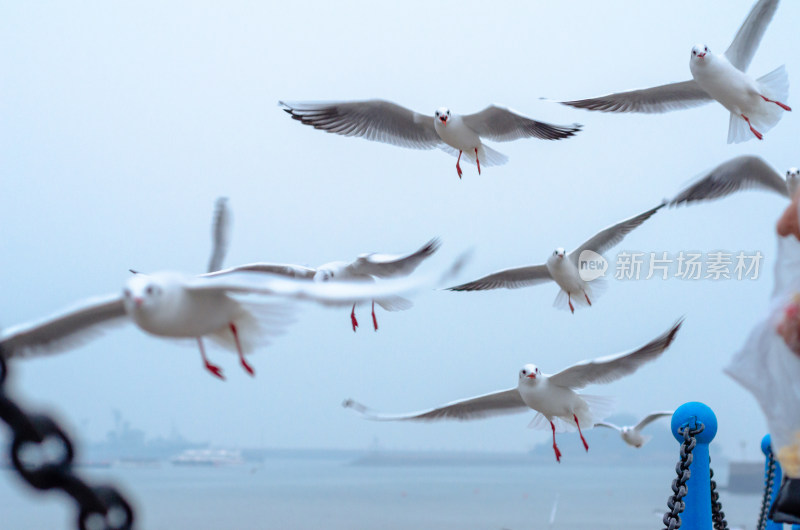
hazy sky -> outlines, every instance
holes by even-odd
[[[260,2],[4,3],[0,10],[0,159],[3,326],[40,318],[89,296],[119,291],[130,269],[202,272],[207,262],[213,201],[228,195],[235,219],[228,265],[262,260],[315,265],[372,251],[407,252],[438,235],[443,241],[438,263],[470,247],[476,251],[461,281],[507,267],[543,262],[557,245],[571,249],[601,228],[652,207],[698,173],[739,154],[759,154],[781,172],[795,164],[800,126],[791,112],[760,141],[727,146],[728,113],[718,104],[661,115],[587,113],[538,99],[575,99],[687,79],[691,46],[699,42],[724,52],[754,1],[586,2],[443,2],[405,1],[401,3]],[[221,383],[202,368],[197,348],[148,336],[129,325],[66,353],[13,364],[13,391],[30,405],[55,411],[84,440],[100,439],[113,424],[113,408],[153,435],[168,435],[173,427],[191,439],[238,446],[362,448],[377,438],[386,448],[525,450],[550,435],[525,428],[533,414],[464,423],[371,423],[339,405],[348,396],[386,412],[412,411],[516,385],[518,369],[528,361],[551,373],[583,359],[634,348],[659,335],[684,314],[687,323],[665,356],[624,380],[585,392],[619,397],[618,410],[638,415],[700,399],[717,411],[720,443],[732,455],[744,440],[754,458],[766,425],[753,398],[720,371],[767,308],[775,249],[774,223],[787,201],[768,193],[750,192],[711,204],[660,212],[607,255],[613,259],[619,251],[761,251],[764,256],[759,280],[611,280],[607,293],[574,314],[552,308],[556,285],[478,293],[429,292],[415,298],[415,308],[398,314],[378,310],[380,332],[370,330],[368,308],[357,312],[363,326],[353,334],[347,311],[304,307],[288,333],[251,357],[257,377],[246,375],[232,354],[210,346],[209,357],[224,368],[229,380]],[[583,123],[585,131],[563,142],[528,140],[490,145],[510,157],[508,164],[478,172],[467,164],[459,182],[453,158],[439,151],[418,151],[322,133],[293,121],[277,107],[277,100],[333,100],[387,98],[426,114],[443,105],[468,114],[495,102],[556,124]],[[798,2],[782,3],[749,70],[758,77],[785,63],[791,78],[799,72]],[[560,441],[566,456],[580,447],[576,434]]]

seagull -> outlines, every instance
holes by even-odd
[[[567,126],[553,125],[531,119],[502,106],[492,105],[477,113],[466,115],[459,115],[444,107],[437,108],[433,116],[426,116],[386,100],[373,99],[361,101],[317,102],[279,102],[279,106],[294,119],[318,129],[347,136],[359,136],[367,139],[415,149],[428,149],[439,148],[457,157],[456,169],[458,177],[462,177],[460,162],[462,154],[471,162],[476,164],[480,175],[482,165],[487,166],[502,165],[507,161],[507,157],[482,143],[481,138],[502,142],[531,137],[548,140],[558,140],[570,137],[577,133],[582,126],[578,124]]]
[[[337,261],[324,264],[316,268],[288,264],[254,263],[234,267],[213,273],[211,276],[219,276],[242,271],[269,273],[293,278],[310,279],[316,282],[347,281],[373,282],[377,279],[397,278],[411,274],[424,260],[432,255],[440,246],[439,238],[433,238],[417,250],[409,254],[392,254],[370,253],[360,255],[352,262]],[[412,306],[411,301],[399,296],[392,296],[372,300],[372,318],[374,330],[379,330],[375,312],[375,302],[388,311],[406,310]],[[351,312],[351,323],[354,333],[359,325],[355,313],[356,302],[354,301]]]
[[[642,429],[654,421],[662,417],[672,416],[673,411],[664,411],[662,412],[653,412],[645,417],[635,425],[631,426],[623,426],[621,427],[611,423],[603,421],[595,423],[594,427],[604,427],[614,429],[620,432],[621,438],[628,444],[639,449],[653,437],[649,435],[643,435],[641,432]]]
[[[759,0],[753,8],[724,54],[714,54],[706,44],[695,45],[691,51],[690,62],[691,80],[654,87],[611,94],[595,98],[561,102],[563,104],[583,109],[610,112],[628,112],[657,113],[698,106],[715,99],[730,112],[728,143],[739,143],[755,137],[762,141],[765,132],[778,123],[784,111],[791,111],[790,107],[784,103],[788,97],[789,80],[784,65],[756,80],[745,73],[766,30],[778,6],[778,0]]]
[[[25,357],[41,353],[61,351],[105,329],[108,325],[131,321],[144,332],[161,337],[196,339],[205,368],[215,376],[224,380],[221,368],[211,363],[206,356],[203,338],[208,338],[224,348],[237,352],[241,365],[252,376],[255,371],[244,357],[269,336],[279,334],[291,323],[292,301],[305,300],[324,305],[338,305],[392,296],[419,288],[424,282],[420,279],[386,280],[373,284],[352,282],[318,283],[258,273],[241,272],[222,276],[194,276],[173,272],[160,272],[151,274],[137,273],[126,281],[121,293],[87,299],[64,312],[34,323],[20,325],[0,332],[0,354],[6,358]],[[251,300],[255,296],[260,296],[261,300]]]
[[[551,281],[555,281],[561,289],[555,299],[554,306],[561,308],[568,307],[573,314],[575,310],[573,303],[592,305],[590,297],[592,293],[591,285],[599,286],[603,284],[600,277],[590,279],[582,273],[586,257],[581,257],[584,252],[591,252],[590,257],[602,259],[602,254],[620,242],[627,234],[647,220],[666,204],[663,203],[645,212],[620,222],[602,230],[571,252],[567,253],[563,247],[556,248],[544,264],[506,269],[491,274],[470,282],[447,288],[452,291],[473,291],[506,288],[510,289],[525,287]]]
[[[644,364],[657,358],[670,346],[682,323],[682,318],[662,335],[636,350],[580,362],[554,374],[543,374],[535,364],[525,364],[519,372],[517,387],[453,402],[424,412],[396,415],[387,415],[375,413],[363,405],[350,399],[345,400],[342,405],[347,408],[352,408],[369,419],[381,421],[431,421],[445,419],[468,420],[522,412],[532,409],[537,412],[530,425],[535,428],[547,428],[548,422],[553,434],[553,447],[556,459],[560,463],[561,453],[554,438],[556,433],[577,429],[584,447],[588,452],[588,445],[581,431],[581,424],[590,428],[604,418],[610,410],[611,400],[606,397],[579,394],[574,391],[590,384],[610,383],[634,372]]]
[[[719,165],[699,178],[669,201],[670,206],[720,198],[742,189],[757,188],[772,191],[788,198],[792,198],[800,180],[800,171],[795,167],[788,169],[784,178],[760,157],[748,155],[733,158]]]
[[[206,272],[213,272],[221,269],[229,245],[231,228],[231,214],[226,197],[221,197],[216,200],[212,226],[212,252]]]

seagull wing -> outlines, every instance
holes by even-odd
[[[351,272],[358,276],[367,275],[382,278],[407,275],[413,272],[421,262],[436,252],[440,245],[438,238],[434,238],[412,254],[398,255],[371,253],[362,255],[347,267]]]
[[[743,72],[746,71],[777,8],[779,0],[759,0],[751,10],[748,16],[743,23],[725,54],[730,63]]]
[[[643,346],[633,351],[603,357],[587,361],[583,361],[549,377],[549,381],[556,385],[576,389],[582,388],[590,384],[612,382],[634,372],[645,363],[653,360],[659,356],[670,346],[682,323],[682,318],[669,330],[657,338]]]
[[[258,262],[254,263],[241,265],[217,271],[202,275],[199,277],[218,277],[234,273],[243,272],[257,272],[293,278],[312,279],[317,269],[297,265],[287,264],[278,264]]]
[[[603,427],[613,429],[619,431],[621,431],[621,427],[618,426],[609,422],[598,422],[594,424],[594,427]]]
[[[509,141],[531,137],[549,140],[557,140],[570,137],[580,131],[581,125],[575,124],[568,126],[554,125],[534,120],[521,115],[509,109],[493,105],[477,113],[461,116],[465,124],[482,137],[497,141]]]
[[[216,202],[212,226],[212,251],[209,262],[207,271],[212,272],[220,270],[229,246],[231,226],[231,214],[227,204],[228,199],[224,197],[220,197]]]
[[[383,100],[368,100],[347,102],[279,102],[280,106],[295,119],[302,123],[324,131],[347,136],[354,136],[404,147],[420,149],[430,149],[438,147],[443,143],[435,130],[433,117],[417,113],[394,103]]]
[[[788,187],[783,177],[779,174],[760,157],[749,155],[736,157],[721,164],[699,178],[668,202],[671,206],[698,201],[709,200],[726,196],[742,189],[755,188],[770,190],[789,198]]]
[[[637,424],[634,427],[635,430],[640,430],[642,429],[654,421],[663,417],[672,416],[674,411],[662,411],[660,412],[655,412],[651,413],[645,417]]]
[[[94,334],[99,334],[103,325],[122,320],[126,315],[122,299],[116,295],[89,299],[59,314],[54,315],[38,322],[11,327],[0,333],[0,354],[6,358],[25,357],[42,353],[58,352],[75,346],[87,340]]]
[[[465,420],[479,419],[489,417],[523,412],[529,409],[522,399],[517,389],[513,388],[454,402],[426,411],[394,415],[377,413],[361,404],[349,399],[343,402],[343,407],[352,408],[371,420],[384,421],[429,421],[446,419]]]
[[[552,280],[552,277],[545,265],[531,266],[512,268],[499,271],[470,282],[447,288],[452,291],[467,291],[486,290],[502,288],[519,288],[537,284]]]
[[[623,240],[625,236],[655,214],[658,210],[665,206],[665,202],[640,214],[620,222],[604,229],[578,247],[569,254],[569,258],[576,264],[581,252],[585,250],[590,250],[602,254]]]
[[[701,105],[712,101],[711,96],[706,92],[693,80],[668,84],[650,88],[634,90],[610,94],[594,98],[561,102],[562,104],[584,109],[607,112],[661,113],[669,111],[689,108]]]

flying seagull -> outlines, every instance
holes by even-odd
[[[361,255],[351,262],[339,261],[327,263],[315,268],[289,264],[255,263],[237,266],[210,274],[210,276],[221,276],[241,271],[269,273],[293,278],[310,279],[316,282],[343,281],[348,282],[373,282],[377,279],[397,278],[411,274],[424,260],[432,255],[440,246],[439,238],[433,238],[417,250],[409,254],[392,254],[370,253]],[[411,301],[399,296],[372,299],[372,318],[374,330],[379,330],[375,312],[375,302],[388,311],[406,310],[412,306]],[[359,325],[354,312],[358,302],[354,302],[351,311],[351,323],[354,333]]]
[[[212,252],[206,272],[213,272],[221,269],[229,246],[231,227],[231,214],[226,197],[221,197],[216,200],[212,224]]]
[[[715,199],[723,197],[740,190],[754,188],[772,191],[787,198],[791,198],[800,182],[800,171],[796,168],[789,168],[784,178],[760,157],[749,155],[743,155],[731,159],[719,165],[707,173],[702,175],[673,198],[668,201],[671,206]]]
[[[764,133],[778,123],[784,111],[792,111],[787,104],[789,82],[784,65],[755,80],[745,73],[766,30],[778,6],[778,0],[759,0],[743,23],[727,50],[722,55],[713,53],[706,44],[697,44],[692,49],[690,59],[691,80],[649,88],[616,93],[595,98],[561,102],[574,107],[607,112],[625,112],[658,113],[697,106],[716,100],[730,112],[728,143],[739,143],[755,137],[761,140]]]
[[[482,143],[482,138],[502,142],[531,137],[548,140],[559,140],[572,136],[580,130],[581,125],[560,126],[533,120],[504,107],[492,105],[477,113],[466,115],[459,115],[444,107],[437,108],[433,116],[423,115],[389,101],[375,99],[371,100],[344,102],[279,102],[280,106],[296,120],[321,130],[347,136],[356,136],[404,147],[419,149],[439,148],[458,157],[456,166],[458,177],[462,177],[460,162],[462,154],[471,162],[476,164],[480,175],[481,165],[487,166],[502,165],[507,161],[507,157]]]
[[[669,347],[683,321],[679,320],[670,330],[643,346],[633,351],[580,362],[554,374],[543,374],[535,364],[527,364],[519,371],[517,387],[454,402],[424,412],[396,415],[386,415],[373,412],[365,406],[350,399],[344,401],[342,406],[353,408],[369,419],[383,421],[430,421],[446,419],[469,420],[522,412],[532,409],[537,412],[530,425],[535,428],[546,428],[548,423],[553,433],[553,447],[556,459],[560,463],[561,453],[556,443],[555,433],[577,429],[584,447],[588,452],[588,445],[581,431],[581,424],[590,428],[603,419],[610,411],[610,398],[580,394],[574,391],[590,384],[610,383],[634,372],[644,364],[657,358]]]
[[[620,433],[621,438],[628,444],[639,449],[653,437],[650,435],[645,435],[641,433],[642,429],[654,421],[663,417],[672,416],[673,411],[665,411],[663,412],[653,412],[645,417],[635,425],[631,426],[620,426],[604,421],[598,422],[593,426],[609,428],[616,430]]]
[[[575,309],[573,303],[591,305],[592,285],[597,286],[602,285],[602,278],[598,277],[592,279],[583,274],[581,268],[587,260],[586,255],[595,259],[620,242],[627,234],[647,220],[666,204],[663,203],[645,212],[620,222],[601,231],[568,254],[562,247],[556,248],[544,264],[505,269],[467,283],[447,288],[453,291],[473,291],[506,288],[510,289],[525,287],[555,280],[560,289],[554,303],[555,307],[568,307],[573,314]]]

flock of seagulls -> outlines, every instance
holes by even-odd
[[[575,305],[591,306],[603,282],[582,277],[578,266],[584,255],[597,259],[663,208],[716,199],[745,188],[763,188],[789,198],[798,185],[798,169],[792,168],[783,176],[757,156],[741,156],[724,162],[671,198],[639,214],[604,229],[570,251],[557,247],[544,263],[501,270],[466,283],[444,287],[460,268],[462,261],[441,267],[433,276],[416,273],[418,267],[434,255],[442,243],[435,237],[413,252],[397,254],[366,253],[350,261],[335,261],[315,267],[264,262],[222,268],[230,239],[231,215],[225,198],[217,201],[212,228],[213,249],[205,274],[131,272],[119,293],[89,298],[54,316],[0,331],[0,354],[10,359],[66,350],[117,323],[130,322],[152,336],[196,341],[204,368],[217,378],[224,379],[223,369],[210,361],[205,348],[205,339],[235,353],[243,369],[252,376],[256,372],[246,357],[293,323],[297,302],[306,301],[325,306],[350,308],[350,325],[355,332],[359,324],[354,311],[359,304],[370,304],[374,331],[378,331],[375,304],[389,311],[409,309],[412,295],[422,289],[445,288],[451,291],[473,291],[530,286],[554,281],[560,289],[554,306],[575,311]],[[550,375],[531,363],[520,368],[516,387],[458,401],[418,413],[391,415],[380,414],[350,399],[343,404],[374,420],[430,421],[447,419],[468,420],[535,410],[532,426],[552,430],[555,459],[562,460],[555,433],[576,430],[585,449],[589,450],[582,431],[595,426],[616,429],[627,444],[640,448],[647,440],[641,429],[671,412],[654,412],[634,426],[619,427],[604,421],[611,409],[611,399],[576,392],[590,384],[612,383],[660,357],[673,342],[682,324],[682,318],[663,334],[634,351],[584,361]],[[562,103],[577,108],[609,112],[665,112],[717,101],[730,111],[728,143],[759,139],[788,112],[788,79],[783,66],[756,80],[745,73],[778,5],[778,0],[758,0],[724,54],[715,54],[705,44],[692,47],[690,61],[692,80]],[[506,156],[484,144],[484,140],[502,142],[528,138],[563,141],[579,133],[582,125],[551,125],[494,104],[475,114],[460,115],[443,106],[428,116],[384,100],[278,103],[295,120],[319,130],[417,149],[439,148],[457,157],[456,172],[462,178],[461,158],[478,168],[507,163]]]

